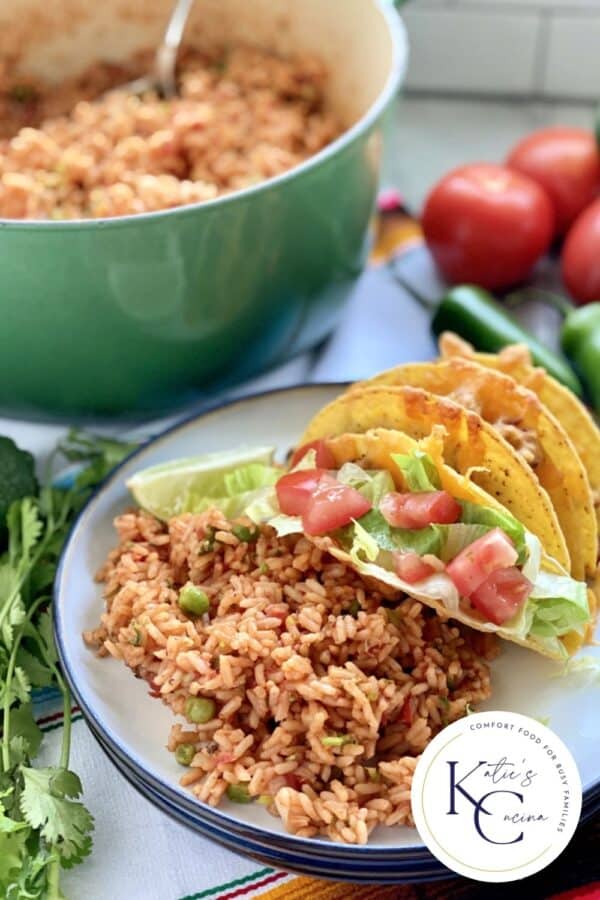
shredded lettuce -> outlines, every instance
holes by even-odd
[[[386,551],[381,551],[377,542],[357,520],[354,524],[354,539],[349,548],[350,558],[359,573],[376,579],[425,602],[434,600],[443,604],[451,615],[458,611],[460,599],[456,588],[449,577],[444,573],[435,573],[415,584],[405,582],[392,570],[390,554]]]
[[[587,590],[585,583],[576,581],[568,577],[540,571],[528,602],[535,608],[530,631],[531,635],[542,638],[560,636],[572,631],[581,631],[590,618]]]
[[[443,538],[443,543],[439,556],[445,564],[455,558],[461,551],[488,532],[490,530],[487,526],[480,524],[470,524],[456,523],[456,524],[441,526],[435,526],[441,534]]]
[[[263,498],[276,493],[273,486],[281,474],[281,470],[272,466],[265,466],[260,463],[251,463],[246,466],[242,466],[224,476],[218,491],[214,488],[208,493],[203,492],[202,496],[197,496],[191,491],[186,501],[186,509],[192,512],[202,512],[210,506],[216,506],[227,518],[234,518],[241,515],[253,504],[258,503]]]
[[[390,525],[378,510],[373,509],[364,515],[352,526],[347,526],[348,534],[345,529],[341,529],[341,539],[347,546],[352,543],[354,535],[352,529],[356,530],[356,523],[373,539],[381,550],[411,550],[422,556],[426,554],[432,554],[439,556],[443,542],[443,531],[446,526],[440,526],[432,525],[425,528],[416,530],[397,528]]]
[[[571,578],[561,569],[564,574],[557,574],[541,569],[543,551],[540,540],[529,532],[525,532],[527,560],[521,571],[533,584],[531,594],[514,618],[503,626],[504,631],[522,639],[533,638],[541,645],[558,656],[567,656],[566,648],[558,638],[572,631],[580,632],[589,621],[590,615],[586,585]],[[551,560],[552,564],[559,568],[558,564]]]
[[[541,566],[543,551],[541,541],[535,536],[529,532],[525,532],[525,540],[527,552],[526,554],[527,558],[522,568],[522,573],[533,585],[537,581]]]
[[[499,628],[490,623],[490,630],[500,630],[521,639],[533,639],[556,656],[566,656],[566,650],[559,638],[570,631],[581,630],[589,620],[589,612],[586,585],[567,576],[541,570],[542,547],[538,538],[523,529],[517,524],[522,532],[522,555],[527,559],[522,572],[534,584],[531,594],[512,621]],[[433,525],[415,531],[391,527],[379,511],[372,510],[336,534],[338,540],[349,553],[353,563],[360,570],[367,564],[375,563],[380,571],[394,572],[390,551],[411,550],[422,556],[430,553],[447,562],[493,527],[500,527],[500,518],[490,517],[486,523]],[[431,595],[445,604],[450,611],[458,612],[458,602],[443,579],[435,582],[442,593],[438,596]],[[404,590],[416,597],[414,588],[410,585]],[[484,513],[496,511],[481,508]]]
[[[268,523],[270,527],[274,528],[278,536],[281,537],[291,534],[299,533],[303,533],[302,521],[300,517],[294,517],[283,514],[281,514],[269,520]]]
[[[401,471],[408,489],[413,492],[420,492],[435,491],[441,489],[441,480],[435,464],[431,457],[423,451],[416,449],[408,454],[391,454],[391,458]]]
[[[421,555],[432,554],[447,563],[466,547],[490,530],[486,525],[468,525],[460,523],[449,525],[431,525],[421,529],[404,529],[391,526],[378,510],[373,509],[361,517],[358,522],[370,539],[375,541],[380,550],[390,551],[399,550],[411,550]],[[355,537],[356,525],[340,530],[338,537],[345,548],[350,547]]]
[[[377,507],[384,496],[389,493],[395,491],[395,487],[391,474],[385,470],[366,470],[354,463],[345,463],[336,474],[337,480],[356,489],[372,503],[373,507]]]
[[[223,479],[226,496],[230,498],[253,491],[266,486],[273,485],[281,474],[281,469],[259,463],[250,463],[225,474]]]
[[[421,529],[405,529],[392,527],[377,508],[383,496],[394,490],[393,480],[387,471],[366,470],[354,463],[346,463],[338,472],[338,480],[358,490],[372,502],[373,509],[334,535],[358,570],[393,584],[411,595],[443,602],[449,612],[459,612],[458,592],[446,574],[436,573],[416,586],[406,584],[394,573],[391,553],[398,550],[413,551],[422,556],[431,553],[446,563],[491,529],[499,527],[511,538],[517,550],[523,573],[533,584],[532,592],[513,620],[498,628],[489,622],[489,630],[498,630],[521,639],[531,639],[558,657],[568,655],[560,637],[573,630],[581,632],[590,618],[586,585],[575,581],[557,566],[558,574],[542,569],[542,546],[539,540],[525,529],[510,513],[461,500],[461,522],[449,525],[430,525]],[[206,506],[214,502],[231,515],[232,505],[258,523],[268,522],[280,536],[303,532],[301,518],[286,516],[280,512],[274,485],[281,470],[259,463],[250,463],[227,474],[222,481],[228,497],[206,499]],[[391,457],[399,467],[410,491],[438,490],[441,484],[432,459],[420,450],[407,455],[395,454]],[[296,468],[311,468],[315,466],[314,451],[309,451]]]
[[[380,549],[378,542],[358,520],[353,523],[352,541],[348,551],[354,564],[358,566],[366,560],[373,563],[379,555]]]
[[[461,523],[484,525],[490,530],[497,527],[503,530],[512,541],[519,555],[517,564],[523,564],[527,557],[527,550],[525,538],[525,530],[522,524],[508,512],[483,506],[467,501],[459,501],[462,508]]]

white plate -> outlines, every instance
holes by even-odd
[[[82,511],[65,548],[56,583],[55,612],[57,641],[64,669],[84,713],[107,744],[154,790],[211,823],[273,842],[273,846],[311,848],[312,855],[360,858],[424,859],[428,854],[414,830],[400,827],[376,829],[366,847],[347,847],[319,839],[307,840],[291,836],[258,804],[239,805],[226,802],[218,811],[205,806],[177,784],[182,771],[165,745],[173,718],[168,708],[148,695],[146,682],[134,678],[126,667],[113,659],[100,659],[85,647],[80,633],[97,625],[103,608],[101,589],[93,576],[116,541],[112,519],[131,502],[124,482],[141,468],[180,457],[244,445],[273,444],[282,460],[313,414],[341,390],[337,385],[315,385],[270,392],[233,402],[178,425],[148,443],[116,470]],[[597,714],[600,689],[597,682],[582,674],[560,677],[561,667],[531,652],[505,643],[502,654],[492,667],[492,698],[485,708],[511,710],[550,720],[548,724],[565,742],[576,758],[589,803],[600,788],[600,718]],[[598,647],[588,653],[598,655]]]

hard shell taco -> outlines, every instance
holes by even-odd
[[[478,415],[450,400],[419,388],[381,385],[366,388],[342,395],[321,410],[311,421],[300,443],[305,444],[316,439],[331,438],[347,433],[363,433],[374,428],[385,428],[400,431],[416,440],[428,437],[436,425],[443,425],[443,458],[447,465],[495,498],[541,541],[545,551],[567,571],[571,572],[571,560],[554,506],[527,463],[502,437],[497,430]]]
[[[462,358],[472,359],[481,365],[501,372],[513,378],[516,382],[534,392],[542,403],[560,423],[570,438],[586,470],[593,496],[597,519],[600,524],[600,431],[586,407],[574,394],[555,379],[544,369],[533,365],[529,351],[525,345],[510,345],[497,354],[475,352],[471,345],[450,331],[441,335],[439,344],[441,359]]]
[[[571,573],[577,578],[593,577],[596,569],[598,536],[592,493],[585,468],[570,437],[559,422],[532,391],[517,384],[514,379],[503,373],[486,367],[471,359],[452,358],[435,362],[403,364],[351,387],[352,392],[376,385],[408,385],[422,388],[440,396],[445,396],[478,414],[496,429],[530,467],[553,503],[571,558]]]
[[[438,425],[420,442],[397,430],[375,429],[362,434],[347,434],[313,444],[294,469],[280,477],[268,498],[245,511],[254,521],[267,522],[281,534],[304,531],[316,544],[363,574],[423,602],[444,617],[451,617],[480,631],[491,632],[555,659],[564,659],[581,646],[592,619],[586,584],[572,579],[561,564],[546,553],[539,538],[496,499],[444,461],[445,447],[444,427]]]

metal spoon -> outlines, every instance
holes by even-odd
[[[189,15],[195,0],[178,0],[175,4],[166,28],[162,41],[155,54],[153,68],[150,74],[112,89],[131,93],[137,95],[141,95],[149,91],[155,91],[165,98],[170,98],[176,95],[177,89],[175,70],[177,58],[182,38]]]

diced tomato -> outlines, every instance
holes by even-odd
[[[461,512],[460,504],[446,491],[435,491],[433,492],[405,493],[392,492],[383,497],[379,507],[380,511],[389,524],[395,527],[411,529],[423,528],[431,524],[453,524],[460,518]]]
[[[287,515],[294,516],[302,515],[305,510],[311,495],[315,490],[324,473],[324,469],[308,469],[289,473],[281,477],[276,484],[276,491],[281,512]]]
[[[399,719],[400,721],[409,726],[412,725],[414,717],[414,698],[411,697],[407,697],[400,712]]]
[[[435,571],[434,567],[425,561],[415,551],[395,551],[393,554],[394,568],[397,575],[402,579],[410,584],[416,583],[433,574]]]
[[[532,591],[532,584],[515,566],[498,570],[489,575],[470,596],[470,602],[487,620],[500,625],[512,618]]]
[[[215,763],[220,766],[228,765],[235,761],[235,757],[233,753],[225,751],[222,751],[213,757]]]
[[[287,785],[297,791],[301,791],[303,786],[304,782],[297,774],[293,773],[287,773],[283,776]]]
[[[446,570],[462,597],[470,597],[477,588],[494,572],[514,565],[517,560],[518,555],[510,538],[499,528],[494,528],[460,552],[448,565]]]
[[[324,440],[320,439],[307,443],[296,449],[293,454],[290,461],[290,468],[294,468],[306,454],[310,450],[315,450],[316,454],[316,466],[325,469],[334,469],[336,465],[335,457]]]
[[[370,510],[372,505],[369,500],[353,488],[338,481],[332,476],[326,473],[321,478],[315,490],[309,498],[307,506],[302,514],[303,528],[308,535],[321,535],[333,531],[350,523],[352,519],[358,518]]]

